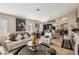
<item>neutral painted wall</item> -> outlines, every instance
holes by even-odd
[[[7,20],[7,30],[6,28],[7,32],[7,33],[11,33],[16,32],[16,17],[14,16],[4,14],[0,13],[0,20],[5,19],[3,20]],[[33,24],[31,25],[32,29],[32,31],[35,31],[36,30],[35,25],[35,23],[37,23],[41,25],[42,25],[42,22],[30,20],[31,19],[26,19],[26,31],[28,31],[27,28],[29,27],[28,24],[29,23]],[[40,28],[41,32],[43,29],[41,26]]]

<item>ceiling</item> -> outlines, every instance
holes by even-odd
[[[77,3],[0,3],[0,12],[1,12],[13,15],[20,16],[30,19],[35,20],[43,21],[47,21],[50,17],[54,18],[65,15],[74,10],[75,10],[78,5]],[[41,9],[38,11],[36,11],[36,9]]]

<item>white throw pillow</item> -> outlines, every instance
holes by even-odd
[[[16,40],[21,40],[22,38],[22,37],[19,33],[16,38]]]
[[[25,38],[29,38],[30,37],[26,34],[25,33],[23,37]]]

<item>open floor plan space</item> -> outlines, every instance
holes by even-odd
[[[79,4],[77,3],[0,3],[0,55],[79,55]]]

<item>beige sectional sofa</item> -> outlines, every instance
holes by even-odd
[[[11,33],[7,36],[6,45],[7,48],[9,52],[10,51],[19,47],[26,44],[30,39],[30,36],[28,32],[18,32],[16,33]],[[17,37],[22,36],[19,38]],[[25,37],[24,38],[24,36],[25,36]],[[21,38],[21,39],[20,40],[20,38]],[[18,40],[17,41],[17,39],[18,39]]]

